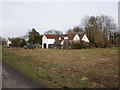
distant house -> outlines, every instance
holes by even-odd
[[[42,38],[42,48],[48,48],[49,46],[54,44],[55,40],[58,35],[54,35],[44,34]]]
[[[6,47],[7,45],[9,48],[12,43],[9,38],[7,42],[6,43]]]
[[[75,42],[80,41],[89,42],[89,40],[86,34],[86,33],[79,34],[71,33],[70,34],[66,34],[56,35],[48,34],[44,34],[42,38],[42,48],[53,48],[62,47],[65,41],[67,40],[71,42]]]

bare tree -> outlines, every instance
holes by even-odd
[[[29,38],[29,34],[27,33],[24,35],[20,36],[20,38],[25,40],[25,39]]]
[[[102,15],[100,16],[95,16],[97,17],[93,16],[89,17],[90,18],[87,17],[84,22],[83,24],[84,26],[85,31],[88,35],[89,38],[92,43],[93,43],[98,47],[105,47],[106,46],[108,42],[108,38],[106,37],[108,37],[108,33],[112,33],[109,31],[114,30],[116,29],[116,25],[113,21],[113,19],[112,19],[108,16]]]
[[[113,19],[109,16],[103,15],[99,16],[97,16],[97,20],[99,29],[103,31],[107,36],[109,40],[113,40],[113,34],[114,36],[113,31],[117,30],[117,28],[116,24],[115,24]]]
[[[101,30],[107,33],[108,32],[110,32],[110,30],[116,30],[117,29],[116,24],[115,24],[113,19],[109,16],[105,15],[103,15],[95,17],[97,18],[97,22],[100,30]]]
[[[101,15],[99,16],[93,17],[95,16],[88,17],[88,16],[84,18],[83,22],[83,26],[87,33],[89,34],[89,27],[91,27],[91,25],[92,25],[99,30],[103,31],[106,35],[110,34],[111,32],[111,30],[116,30],[117,28],[116,24],[115,24],[113,19],[109,16],[105,15]]]
[[[5,38],[0,37],[0,45],[5,45],[7,41]]]
[[[83,28],[80,26],[75,26],[73,29],[74,34],[75,33],[79,33],[83,32]]]
[[[69,34],[70,33],[74,31],[72,29],[68,29],[66,33]]]
[[[68,34],[72,32],[77,33],[82,33],[83,31],[83,29],[81,25],[79,26],[74,26],[74,28],[73,29],[69,29],[66,33]]]
[[[62,31],[55,30],[53,29],[54,30],[49,30],[44,33],[46,34],[63,34]]]

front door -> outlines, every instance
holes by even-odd
[[[46,43],[44,43],[44,48],[46,48]]]

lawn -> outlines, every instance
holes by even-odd
[[[3,50],[3,61],[18,71],[25,75],[29,78],[35,81],[41,85],[43,87],[55,88],[59,87],[78,88],[86,88],[84,87],[91,88],[113,88],[118,87],[118,48],[98,48],[90,49],[70,50],[50,49],[40,49],[26,50],[22,48],[6,48],[4,49]]]

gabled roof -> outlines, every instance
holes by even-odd
[[[73,40],[73,38],[74,38],[76,34],[75,33],[71,33],[69,34],[63,34],[59,35],[49,34],[45,34],[45,36],[49,39],[55,39],[54,45],[60,45],[63,40],[65,40],[64,37],[68,37],[67,41],[68,40]],[[86,33],[81,33],[83,34],[77,34],[79,37],[81,41],[82,39],[85,34]],[[61,37],[61,40],[59,40],[59,37]]]
[[[69,40],[73,40],[73,38],[74,38],[76,34],[74,33],[75,34],[69,34]],[[86,33],[84,33],[80,34],[77,34],[78,35],[81,40],[82,38],[85,34]]]
[[[49,39],[54,39],[59,36],[61,35],[48,34],[43,34]]]
[[[78,36],[80,37],[81,41],[82,39],[85,34],[86,33],[81,33],[83,34],[78,34]]]
[[[76,34],[74,33],[70,34],[63,34],[59,35],[51,34],[45,34],[45,36],[49,39],[56,39],[58,37],[69,37],[69,40],[73,40],[73,38],[74,38]],[[80,38],[81,40],[82,38],[83,37],[85,33],[81,33],[83,34],[78,34],[78,35]]]

